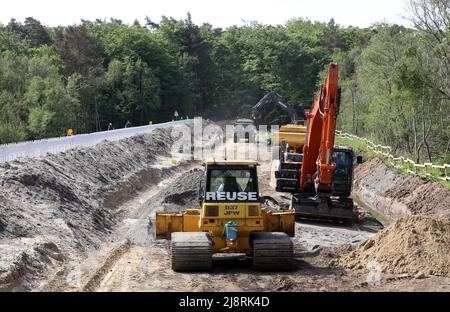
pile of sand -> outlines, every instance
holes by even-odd
[[[400,219],[370,239],[361,244],[358,248],[340,259],[333,261],[332,265],[338,266],[351,269],[361,269],[366,268],[368,263],[372,261],[378,261],[383,273],[406,274],[418,276],[422,276],[433,275],[450,277],[450,222],[448,218],[435,215],[415,215],[404,219]]]

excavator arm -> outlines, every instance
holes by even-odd
[[[329,71],[324,83],[321,88],[320,92],[315,98],[310,112],[306,113],[308,124],[307,134],[303,151],[303,157],[300,180],[300,188],[302,192],[308,192],[327,193],[331,192],[332,180],[334,170],[336,165],[332,160],[332,156],[334,151],[336,120],[339,108],[339,96],[338,75],[339,69],[337,64],[330,64]],[[312,187],[316,188],[313,191]]]
[[[298,119],[298,114],[296,110],[288,104],[288,102],[282,98],[279,94],[274,91],[272,91],[265,95],[253,108],[253,112],[254,118],[259,119],[261,119],[261,115],[263,110],[266,105],[270,103],[274,103],[283,110],[287,112],[292,120],[292,123],[296,123]]]

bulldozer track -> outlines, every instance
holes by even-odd
[[[260,233],[252,233],[251,238],[253,253],[253,269],[258,270],[289,270],[293,268],[293,256],[294,258],[293,242],[286,233],[278,233],[262,232]]]
[[[172,269],[175,271],[209,271],[212,267],[212,239],[208,233],[196,232],[189,233],[188,231],[183,233],[172,233],[171,250],[171,257]]]

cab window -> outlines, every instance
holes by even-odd
[[[208,192],[229,192],[233,193],[244,192],[256,192],[256,185],[254,176],[250,170],[211,170],[209,182],[207,189]]]
[[[346,175],[350,174],[350,171],[352,167],[352,159],[351,154],[350,154],[346,152],[337,152],[335,151],[333,155],[333,161],[336,165],[336,167],[334,171],[334,174],[341,175]]]

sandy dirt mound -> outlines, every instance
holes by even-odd
[[[432,275],[450,277],[450,223],[449,219],[435,215],[415,215],[404,219],[400,219],[384,230],[362,244],[354,251],[332,263],[338,266],[353,269],[365,269],[370,261],[377,261],[380,265],[383,272],[388,273],[416,275],[418,277],[423,277],[428,275]]]
[[[10,246],[10,248],[1,248],[0,261],[0,290],[15,287],[28,289],[29,281],[33,279],[33,274],[37,274],[64,260],[64,255],[71,257],[90,248],[97,248],[115,228],[118,219],[117,203],[130,197],[147,183],[151,182],[154,172],[152,165],[162,157],[168,156],[172,144],[171,129],[156,129],[151,133],[113,142],[103,142],[91,148],[80,148],[40,158],[18,160],[0,165],[0,246]],[[30,260],[34,265],[29,265]]]
[[[372,158],[355,168],[354,189],[355,193],[368,204],[392,220],[418,213],[432,213],[444,216],[450,217],[450,190],[445,188],[438,183],[433,183],[416,176],[409,176],[396,173],[389,168],[379,158]]]

